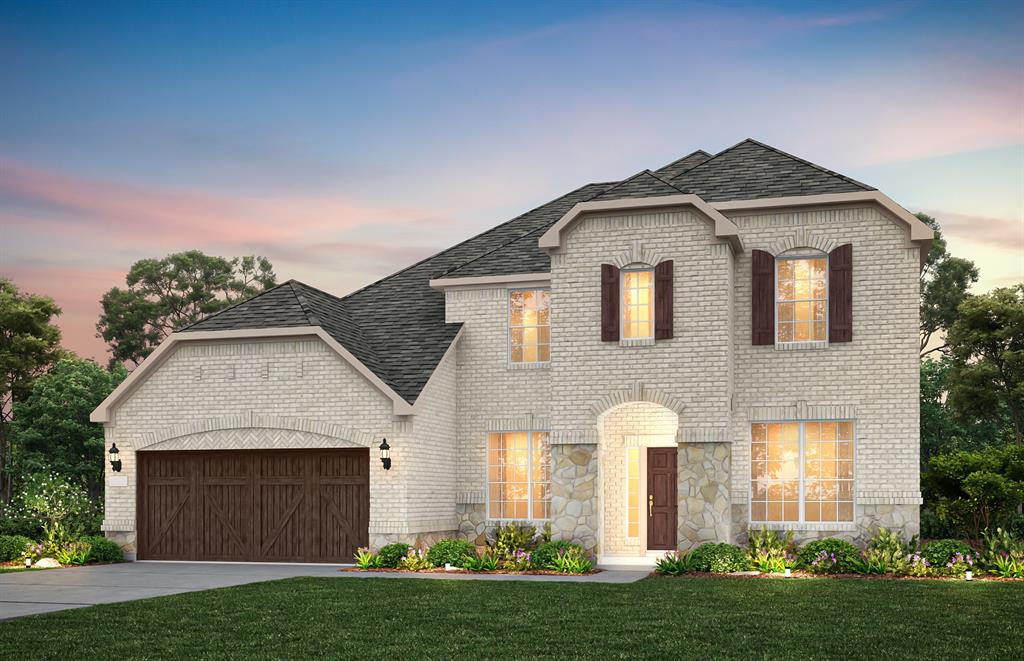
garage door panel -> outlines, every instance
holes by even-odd
[[[369,491],[368,487],[369,455],[367,450],[338,450],[243,452],[139,452],[139,554],[141,559],[161,559],[335,562],[351,561],[356,548],[368,544]]]

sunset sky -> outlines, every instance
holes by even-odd
[[[327,3],[0,3],[0,273],[25,290],[54,297],[61,306],[65,347],[105,362],[105,345],[94,336],[100,296],[123,279],[133,261],[193,248],[225,256],[259,253],[271,259],[280,280],[294,278],[341,295],[590,181],[615,180],[668,162],[699,147],[714,153],[750,136],[878,187],[905,207],[939,217],[953,253],[976,261],[982,272],[977,291],[1024,281],[1024,7],[1019,2],[907,3],[553,3],[382,5]]]

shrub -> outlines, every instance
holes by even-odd
[[[963,556],[973,553],[970,547],[958,540],[950,539],[944,539],[931,542],[923,546],[921,554],[928,562],[931,567],[936,569],[944,567],[958,552]]]
[[[655,572],[664,575],[675,576],[695,570],[691,551],[677,551],[667,552],[666,555],[656,561],[655,568]]]
[[[84,489],[55,473],[31,475],[25,479],[22,491],[12,500],[12,506],[5,510],[5,515],[26,520],[42,529],[46,547],[59,548],[67,542],[81,535],[94,525],[97,518],[96,506],[88,497]]]
[[[907,557],[907,564],[906,573],[911,576],[923,577],[928,576],[931,572],[930,562],[918,553],[913,553]]]
[[[363,569],[368,569],[380,567],[380,557],[370,551],[369,547],[360,547],[356,549],[355,558],[355,563],[358,568]]]
[[[1001,577],[1008,578],[1024,578],[1024,541],[1015,539],[1010,532],[1000,528],[991,534],[987,532],[983,534],[984,550],[981,556],[982,565],[991,572]]]
[[[32,540],[27,537],[19,535],[12,535],[10,536],[0,536],[0,562],[5,562],[17,560],[23,556],[28,546],[32,544]]]
[[[101,536],[87,536],[80,540],[90,544],[90,551],[87,560],[90,563],[103,563],[122,562],[124,558],[122,549],[116,542]]]
[[[694,564],[694,570],[699,571],[719,573],[726,573],[747,570],[750,566],[746,552],[738,546],[726,543],[704,543],[692,552],[691,557]]]
[[[815,540],[802,547],[797,554],[797,563],[808,570],[820,573],[834,573],[852,570],[853,561],[860,556],[859,550],[852,543],[836,538],[826,538],[819,540]]]
[[[573,547],[577,545],[565,540],[556,540],[543,543],[533,550],[531,554],[532,561],[535,567],[543,569],[547,568],[553,562],[559,551]]]
[[[397,568],[410,549],[410,545],[403,543],[391,543],[379,549],[378,554],[382,567],[391,568]]]
[[[447,563],[455,566],[459,566],[465,556],[472,556],[476,555],[475,547],[468,541],[461,539],[442,539],[437,542],[431,547],[427,553],[427,560],[435,567],[439,567],[443,566]]]
[[[782,573],[787,566],[791,567],[794,559],[792,552],[793,548],[793,532],[789,531],[781,536],[778,531],[770,531],[763,527],[760,531],[753,531],[749,532],[748,555],[751,564],[761,573]]]
[[[574,544],[566,548],[559,549],[555,558],[548,568],[564,574],[582,574],[590,571],[593,565],[591,559],[582,547]]]
[[[53,549],[53,556],[61,565],[83,565],[87,562],[91,549],[91,544],[84,541],[71,541]]]
[[[529,552],[536,548],[542,540],[535,526],[523,523],[512,522],[505,525],[499,526],[494,530],[488,544],[502,559],[509,560],[513,559],[517,551]]]
[[[891,573],[901,575],[907,573],[911,557],[917,550],[917,537],[915,536],[908,542],[904,542],[898,534],[881,526],[868,543],[866,550],[859,557],[852,559],[849,564],[849,569],[858,573],[869,574],[880,574]]]
[[[493,549],[488,549],[476,556],[465,556],[462,561],[462,568],[473,571],[493,571],[497,569],[499,564],[499,560]]]
[[[511,556],[506,558],[502,564],[504,569],[515,571],[524,571],[530,568],[532,565],[531,553],[522,549],[516,549]]]
[[[422,550],[414,548],[409,548],[406,554],[398,564],[398,568],[411,571],[419,571],[432,568],[433,565],[426,559],[426,555]]]

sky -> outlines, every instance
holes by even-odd
[[[698,148],[715,152],[752,137],[877,187],[910,210],[938,217],[952,252],[980,266],[979,292],[1024,281],[1024,11],[1021,2],[606,3],[602,2],[425,3],[225,2],[60,3],[0,1],[0,273],[26,291],[52,296],[64,310],[59,322],[67,349],[106,362],[106,348],[95,332],[101,294],[123,282],[133,261],[194,248],[222,256],[265,254],[282,282],[292,277],[340,296],[588,182],[618,180],[646,168],[654,169]]]

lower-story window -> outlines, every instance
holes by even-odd
[[[800,422],[754,423],[751,428],[751,522],[853,522],[854,454],[854,426],[852,421],[808,421]]]
[[[542,520],[550,518],[550,451],[547,432],[506,432],[490,434],[488,438],[488,517],[493,519]]]

